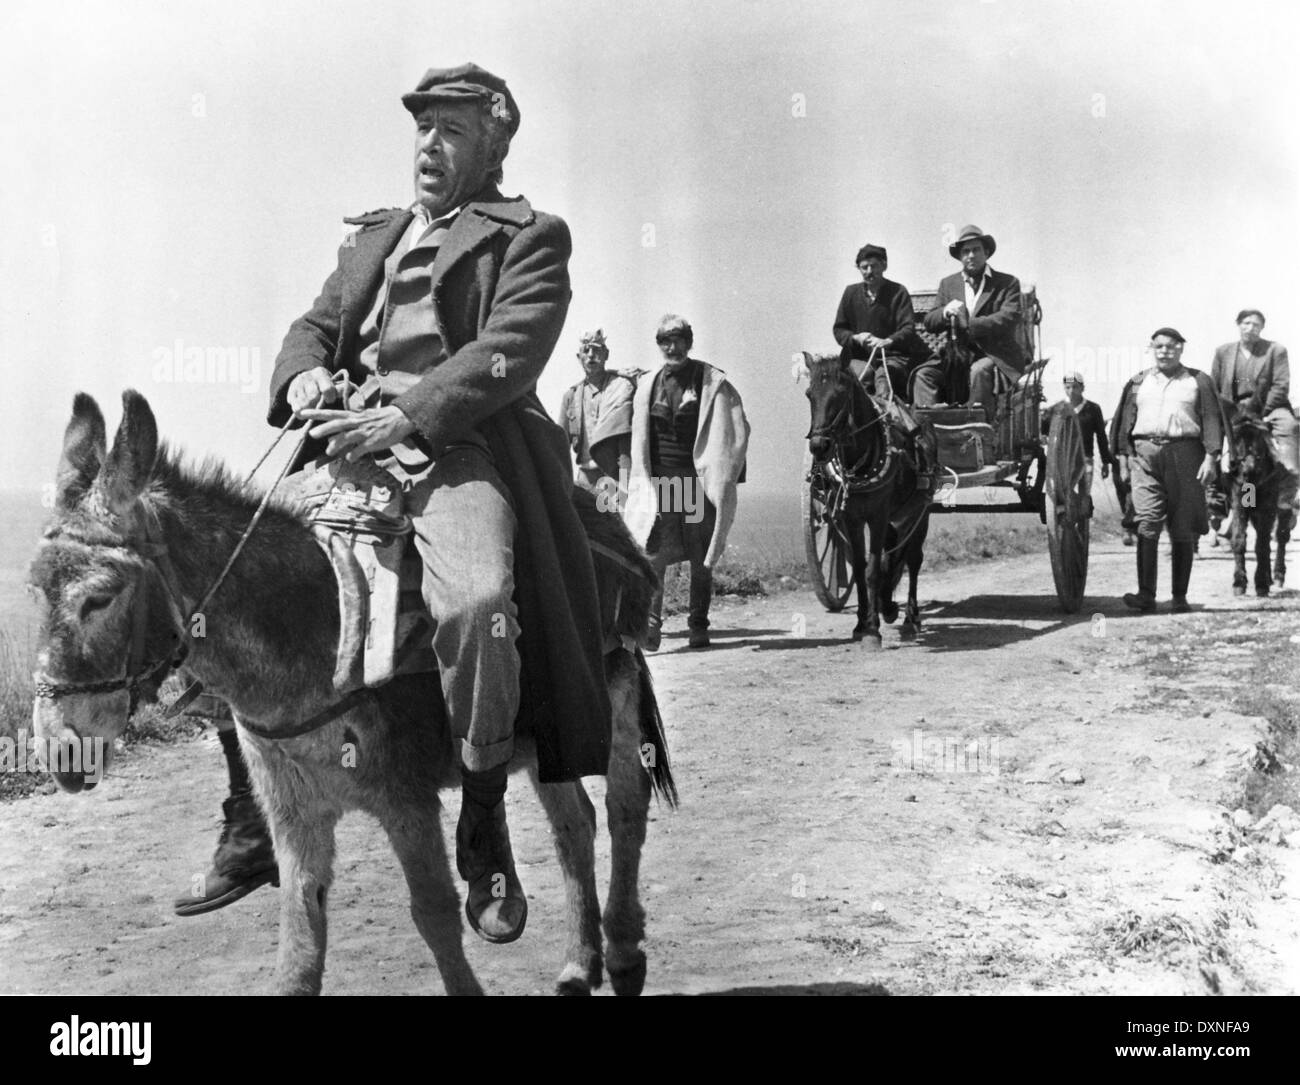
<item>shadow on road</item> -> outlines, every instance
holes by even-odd
[[[889,990],[881,984],[864,984],[849,982],[829,982],[800,985],[783,985],[743,987],[714,991],[704,992],[701,997],[732,996],[889,996]]]

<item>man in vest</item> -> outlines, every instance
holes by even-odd
[[[339,250],[339,263],[311,310],[291,326],[272,376],[270,423],[304,417],[329,457],[371,457],[401,481],[424,568],[421,592],[437,623],[432,644],[461,764],[462,804],[456,837],[458,870],[468,883],[466,910],[472,929],[491,943],[512,942],[524,929],[528,905],[515,871],[505,816],[504,794],[517,714],[531,716],[543,782],[605,773],[609,752],[610,719],[595,580],[586,538],[570,500],[572,476],[567,441],[537,400],[536,384],[561,331],[570,298],[568,228],[562,220],[499,193],[503,162],[519,124],[519,107],[503,79],[472,64],[429,71],[402,101],[415,119],[414,205],[349,219],[360,228]],[[347,410],[316,407],[336,398],[331,374],[341,368],[361,387]]]
[[[661,581],[652,603],[647,649],[658,650],[661,632],[662,577],[669,564],[690,562],[689,647],[698,649],[710,647],[708,630],[713,568],[723,553],[735,513],[738,483],[743,482],[750,429],[740,396],[719,368],[690,356],[694,332],[686,319],[670,313],[662,318],[655,337],[664,361],[659,371],[641,378],[634,401],[631,476],[625,520],[635,540],[644,547]]]

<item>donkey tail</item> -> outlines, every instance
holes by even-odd
[[[678,807],[678,795],[669,760],[668,748],[662,720],[649,669],[641,649],[636,647],[635,655],[639,677],[639,720],[641,740],[641,761],[649,775],[653,792],[672,809]]]

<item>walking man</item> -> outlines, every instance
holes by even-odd
[[[575,482],[597,493],[613,486],[620,511],[625,501],[629,476],[634,383],[625,376],[607,371],[609,351],[602,328],[582,336],[578,356],[586,377],[569,388],[564,395],[560,412],[576,461]]]
[[[1119,407],[1118,469],[1130,478],[1137,531],[1138,592],[1125,594],[1124,604],[1143,613],[1156,609],[1159,536],[1167,524],[1171,543],[1173,610],[1180,613],[1189,610],[1187,595],[1197,538],[1209,530],[1204,487],[1214,476],[1222,448],[1223,431],[1221,410],[1214,383],[1206,373],[1184,367],[1181,360],[1185,340],[1175,328],[1163,326],[1152,335],[1151,348],[1157,365],[1134,376]]]
[[[647,649],[653,651],[659,648],[663,597],[662,578],[668,565],[686,561],[690,563],[689,647],[709,648],[709,615],[713,568],[723,553],[736,508],[738,484],[743,481],[750,429],[739,394],[718,368],[690,357],[694,331],[684,318],[670,314],[662,318],[655,336],[664,361],[658,372],[640,379],[633,408],[632,465],[626,520],[635,540],[644,547],[661,580],[652,603]]]
[[[1053,415],[1059,411],[1070,411],[1076,414],[1084,444],[1086,488],[1091,495],[1094,472],[1095,454],[1099,453],[1102,463],[1102,478],[1107,480],[1114,464],[1114,456],[1110,447],[1101,410],[1098,404],[1085,398],[1083,376],[1076,371],[1066,372],[1063,379],[1064,399],[1045,412],[1042,421],[1042,433],[1049,434]]]

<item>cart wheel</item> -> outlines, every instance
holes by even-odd
[[[802,490],[804,535],[807,560],[816,595],[827,611],[836,612],[843,610],[853,589],[850,561],[850,547],[842,519],[832,517],[831,508],[837,489],[836,485],[826,477],[809,452],[805,456],[805,470]]]
[[[1066,613],[1076,613],[1082,605],[1086,583],[1090,532],[1091,499],[1086,490],[1085,454],[1081,431],[1075,414],[1058,411],[1053,415],[1046,452],[1045,502],[1049,552],[1057,595]]]

